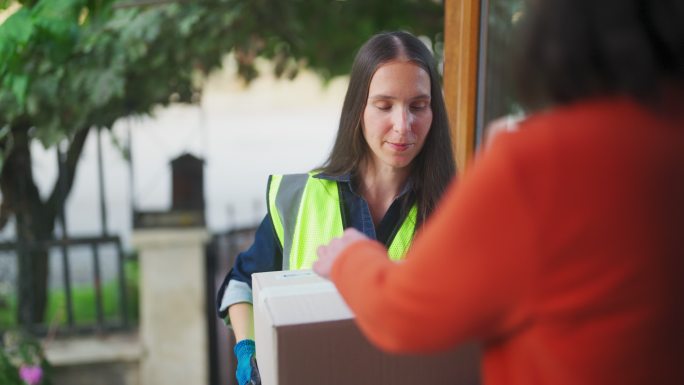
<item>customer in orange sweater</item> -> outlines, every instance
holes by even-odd
[[[547,0],[534,3],[538,8],[526,16],[530,33],[522,46],[526,88],[538,100],[552,101],[556,106],[525,120],[517,132],[500,134],[448,194],[421,231],[404,263],[389,262],[384,247],[352,230],[320,249],[315,271],[332,279],[356,316],[358,324],[372,342],[390,352],[429,352],[448,348],[467,340],[478,339],[484,346],[483,376],[486,384],[560,384],[577,385],[684,384],[684,44],[684,2],[677,0]]]

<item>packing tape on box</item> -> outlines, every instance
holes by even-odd
[[[318,294],[336,292],[337,290],[333,283],[329,281],[324,282],[320,282],[296,285],[292,286],[284,286],[265,288],[260,291],[259,298],[259,305],[263,306],[267,298],[277,298],[307,294]]]

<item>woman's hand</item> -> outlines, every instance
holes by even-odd
[[[328,245],[320,246],[317,250],[318,259],[313,266],[313,270],[319,275],[327,279],[330,278],[332,267],[340,254],[349,246],[353,243],[362,240],[368,239],[365,235],[353,228],[349,228],[343,233],[342,237],[332,239]]]

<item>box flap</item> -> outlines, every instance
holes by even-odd
[[[271,323],[274,327],[290,325],[342,320],[353,318],[353,314],[337,291],[332,283],[318,276],[310,270],[301,270],[299,271],[279,271],[253,274],[253,285],[255,289],[255,308],[258,307],[260,312],[269,316]]]

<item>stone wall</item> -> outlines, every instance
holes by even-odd
[[[142,356],[142,347],[137,333],[130,333],[106,336],[72,337],[53,340],[46,343],[45,350],[48,359],[53,367],[52,378],[54,385],[140,385],[140,364]]]
[[[53,385],[207,385],[209,381],[208,370],[208,342],[205,282],[205,265],[204,245],[210,235],[202,228],[184,229],[153,229],[136,231],[133,235],[133,246],[137,249],[140,273],[140,321],[138,332],[97,336],[61,338],[45,342],[46,355],[53,367]]]

